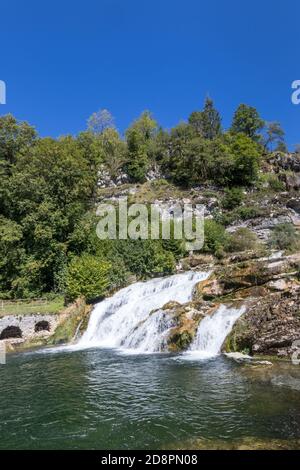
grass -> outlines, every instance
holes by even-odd
[[[32,300],[4,301],[0,300],[0,317],[7,315],[19,315],[42,314],[56,314],[64,308],[64,299],[62,296],[58,296],[51,300]]]
[[[180,199],[190,197],[190,191],[184,190],[174,186],[174,185],[162,179],[162,180],[149,181],[141,185],[136,185],[136,191],[134,194],[130,194],[129,201],[131,203],[153,203],[157,200]]]

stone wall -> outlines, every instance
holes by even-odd
[[[43,315],[40,314],[36,315],[8,315],[0,318],[0,341],[9,341],[11,344],[16,343],[21,343],[28,340],[49,336],[53,334],[59,320],[59,316],[54,314],[48,315]]]

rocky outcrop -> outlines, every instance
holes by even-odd
[[[252,355],[262,355],[282,357],[289,356],[293,353],[293,345],[295,341],[300,339],[300,283],[298,278],[300,255],[296,254],[291,256],[271,257],[239,261],[239,256],[231,258],[226,266],[217,266],[209,278],[197,284],[194,290],[194,300],[200,302],[212,302],[217,305],[235,302],[242,302],[246,307],[246,312],[235,324],[232,331],[222,347],[225,352],[245,352]],[[232,263],[235,258],[239,262]]]
[[[171,352],[180,352],[188,349],[196,335],[199,324],[206,315],[212,314],[214,309],[214,305],[207,302],[200,302],[195,301],[182,305],[178,305],[166,311],[166,312],[174,321],[174,326],[168,334],[167,343],[168,350]]]
[[[293,345],[296,340],[300,339],[300,303],[299,286],[294,286],[294,291],[287,289],[283,292],[269,293],[263,297],[257,298],[253,301],[248,301],[247,312],[236,323],[224,346],[225,351],[246,351],[251,354],[284,357],[291,356],[294,350]]]
[[[90,314],[92,309],[92,305],[86,303],[84,299],[80,298],[66,309],[61,316],[60,321],[54,333],[47,342],[47,344],[65,344],[74,341],[79,338],[82,333],[86,330]]]
[[[278,172],[283,170],[284,171],[300,172],[300,154],[298,153],[285,153],[277,152],[270,155],[267,161],[271,165],[274,170]]]

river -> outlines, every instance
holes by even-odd
[[[0,408],[1,412],[0,433],[0,449],[154,449],[180,446],[182,442],[196,438],[231,440],[236,438],[249,437],[273,439],[294,439],[300,437],[300,393],[295,384],[299,383],[300,376],[288,387],[282,382],[259,380],[243,371],[247,368],[223,356],[208,360],[186,360],[186,356],[163,354],[140,355],[126,354],[112,349],[88,349],[70,352],[62,350],[51,353],[40,352],[10,355],[5,366],[0,366]]]
[[[290,442],[300,437],[300,366],[281,364],[268,365],[239,363],[221,354],[221,346],[236,320],[244,313],[244,307],[237,309],[221,306],[211,315],[202,320],[189,351],[184,354],[169,354],[165,343],[169,332],[174,326],[174,318],[159,308],[171,300],[183,303],[191,300],[195,284],[210,274],[191,272],[131,285],[95,306],[85,333],[74,345],[8,355],[6,365],[0,365],[0,449],[152,449],[185,448],[194,440],[224,441],[230,443],[237,439],[271,440],[278,439]]]

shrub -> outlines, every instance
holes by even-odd
[[[266,176],[266,180],[268,184],[270,189],[276,192],[281,192],[285,190],[285,184],[281,181],[279,180],[277,175],[273,174],[269,174],[267,175]]]
[[[122,258],[123,261],[127,269],[132,273],[143,278],[155,274],[173,273],[175,266],[175,257],[171,252],[164,249],[160,240],[132,240],[112,240],[113,245],[110,255],[114,260],[116,256]]]
[[[265,212],[263,208],[256,206],[243,206],[237,210],[237,214],[239,218],[243,220],[247,220],[260,217],[264,215]]]
[[[228,235],[225,230],[225,229],[222,225],[211,219],[207,219],[209,220],[205,220],[204,229],[204,251],[210,252],[214,254],[221,254],[226,244],[228,239]]]
[[[222,200],[222,207],[225,209],[231,210],[239,206],[243,200],[244,196],[243,191],[241,188],[233,187],[234,188],[226,189],[225,191],[225,195],[223,199]]]
[[[250,230],[246,228],[240,228],[234,233],[230,237],[228,241],[227,247],[226,247],[229,252],[233,252],[237,251],[237,252],[255,249],[258,243],[258,239],[255,233]]]
[[[258,176],[258,172],[261,153],[259,146],[248,137],[242,133],[241,134],[231,135],[227,135],[227,139],[231,151],[234,156],[234,166],[232,173],[231,183],[237,185],[245,185],[247,186],[253,184],[256,180]]]
[[[292,224],[286,223],[288,224],[279,224],[274,228],[270,237],[269,243],[271,247],[276,249],[285,250],[289,252],[293,252],[300,249],[300,235]]]
[[[130,278],[130,273],[125,265],[125,264],[121,257],[115,257],[110,270],[109,273],[109,280],[110,288],[114,289],[124,287],[128,282],[129,276]]]
[[[220,211],[216,210],[214,210],[213,213],[214,220],[225,227],[229,226],[230,225],[239,219],[239,218],[235,210],[221,213]]]
[[[73,258],[68,267],[65,284],[66,286],[66,296],[67,300],[72,301],[79,297],[83,296],[88,302],[104,296],[106,291],[109,286],[109,278],[110,264],[88,254],[85,254],[80,257]]]

